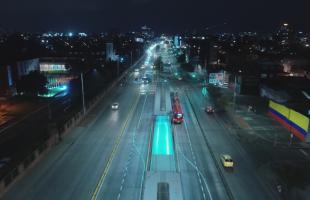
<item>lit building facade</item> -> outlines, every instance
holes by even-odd
[[[12,66],[13,65],[0,65],[0,96],[10,96],[15,94],[16,92],[14,77],[13,70],[14,70]]]
[[[49,91],[48,95],[45,96],[50,97],[51,97],[55,94],[62,91],[63,90],[67,89],[67,86],[69,83],[74,77],[69,75],[68,73],[68,69],[66,67],[66,63],[65,58],[34,58],[36,59],[31,59],[18,62],[17,65],[17,69],[18,79],[22,76],[28,75],[31,71],[39,71],[44,74],[48,81],[47,87]]]
[[[280,27],[280,28],[277,33],[276,36],[277,39],[279,44],[283,46],[287,46],[293,43],[295,38],[294,31],[291,26],[287,23],[283,23]]]
[[[176,48],[180,48],[181,44],[181,37],[177,36],[174,36],[174,44]]]
[[[114,56],[115,58],[114,54],[114,50],[113,43],[109,42],[111,43],[106,43],[106,61],[113,60],[114,60]]]

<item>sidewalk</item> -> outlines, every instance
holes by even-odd
[[[261,176],[264,181],[275,193],[279,193],[282,199],[300,199],[298,200],[308,199],[307,192],[309,192],[310,186],[310,155],[310,145],[299,142],[296,138],[291,140],[289,131],[267,115],[267,109],[266,105],[256,104],[258,102],[263,102],[261,97],[256,97],[238,96],[235,105],[232,101],[226,110],[227,119],[224,119],[226,125],[233,131],[234,135],[241,145],[252,158],[256,165],[258,174]],[[248,109],[248,103],[250,103],[259,112],[254,112]]]

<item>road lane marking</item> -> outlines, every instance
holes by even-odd
[[[191,162],[193,161],[191,161],[185,156],[180,147],[179,144],[176,145],[178,150],[182,156],[189,164],[191,166],[196,170],[196,173],[199,173],[197,174],[201,176],[198,176],[200,180],[200,177],[202,177],[205,185],[206,185],[207,190],[208,188],[206,181],[204,177],[200,171],[194,163]],[[203,189],[203,196],[205,200],[206,198],[206,196]],[[213,199],[210,192],[208,191],[209,192],[209,196],[211,200]],[[202,186],[201,184],[200,186]]]
[[[143,166],[143,172],[141,177],[141,181],[140,185],[141,189],[139,195],[139,199],[143,198],[142,197],[143,187],[144,178],[146,163],[141,153],[138,149],[137,145],[135,144],[136,136],[136,132],[140,125],[142,117],[142,113],[143,113],[148,96],[146,93],[145,98],[143,104],[142,109],[140,113],[139,119],[136,127],[135,128],[134,134],[132,140],[132,144],[134,148],[134,150],[136,150],[140,157],[141,157],[144,168]]]
[[[177,168],[179,172],[181,171],[179,157],[177,149],[177,147],[174,148],[176,148],[175,153],[176,151],[176,154]],[[175,146],[177,146],[178,144],[177,143],[178,139],[176,138],[179,138],[175,136],[176,132],[176,127],[174,123],[173,128],[173,132],[175,140]]]
[[[134,104],[132,106],[129,115],[127,115],[127,118],[121,130],[121,133],[119,134],[109,158],[108,162],[104,169],[102,174],[97,184],[94,192],[92,195],[91,200],[96,200],[98,196],[98,192],[99,192],[105,180],[106,175],[107,175],[110,168],[112,162],[118,149],[120,142],[123,136],[128,125],[128,121],[132,118],[133,112],[136,109],[138,102],[140,96],[138,95]]]
[[[197,166],[195,155],[193,152],[193,150],[191,140],[189,134],[189,132],[187,124],[187,120],[184,120],[184,125],[187,135],[190,145],[191,152],[194,159],[195,159],[194,162],[196,169],[197,173],[200,175],[199,178],[199,180],[201,176],[202,177],[204,184],[207,190],[209,196],[211,200],[213,199],[208,185],[206,180],[204,176],[200,171]],[[193,108],[190,105],[189,107],[189,116],[193,117],[192,119],[195,119],[196,123],[198,123],[197,118],[194,118],[194,112]],[[187,94],[185,100],[186,98],[187,105],[191,104],[190,103]],[[205,199],[206,196],[203,190],[203,195]],[[202,130],[200,130],[201,132],[202,134]],[[184,156],[185,158],[185,155]]]
[[[310,155],[305,151],[303,149],[299,149],[300,152],[307,157]]]
[[[202,185],[201,176],[203,179],[205,180],[204,176],[203,176],[197,166],[196,158],[194,153],[193,150],[191,140],[190,138],[188,129],[186,120],[184,118],[184,125],[186,132],[189,143],[190,148],[194,163],[194,167],[196,171],[198,179],[200,183],[201,189],[204,199],[207,199],[204,197],[206,197],[204,189]],[[207,184],[206,181],[204,182],[208,193],[211,200],[212,200],[212,197]],[[201,175],[200,177],[200,173]]]

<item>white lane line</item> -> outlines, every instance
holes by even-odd
[[[299,149],[300,152],[307,157],[310,155],[305,151],[303,149]]]
[[[181,171],[179,157],[179,152],[177,149],[176,154],[177,155],[176,158],[179,171]],[[176,134],[176,127],[177,126],[173,125],[173,133]],[[178,144],[177,145],[178,137],[174,136],[175,140],[176,147]]]
[[[127,161],[126,162],[125,167],[123,171],[123,176],[120,187],[119,192],[117,199],[120,199],[121,195],[124,185],[128,170],[129,165],[130,165],[133,158],[134,152],[135,151],[137,151],[139,155],[140,153],[136,145],[135,146],[136,131],[140,125],[142,115],[145,105],[147,97],[147,95],[146,94],[144,101],[141,113],[140,114],[138,122],[133,133],[132,145],[133,145]],[[142,193],[142,188],[144,172],[143,173],[141,182],[141,192],[140,197]],[[144,166],[144,162],[145,164],[143,157],[142,158],[143,164]],[[141,198],[142,197],[138,198],[141,199]]]
[[[199,169],[198,169],[195,155],[193,151],[191,140],[189,136],[189,133],[187,123],[185,119],[184,121],[184,125],[186,132],[187,136],[190,146],[191,153],[194,160],[194,167],[196,170],[197,176],[198,176],[202,191],[204,199],[206,199],[205,196],[206,196],[204,190],[202,186],[201,177],[203,178],[205,185],[206,188],[209,196],[211,200],[212,200],[212,197],[208,186],[203,175],[202,174]],[[184,157],[186,156],[184,155],[183,155]]]
[[[138,149],[138,148],[135,143],[136,135],[136,130],[140,127],[142,116],[143,110],[144,112],[146,102],[148,97],[147,93],[145,96],[145,98],[143,104],[141,113],[140,114],[138,122],[136,127],[135,130],[132,141],[132,143],[136,151],[139,155],[140,156],[144,167],[143,168],[143,172],[141,178],[140,187],[139,200],[142,198],[143,186],[144,178],[146,163],[144,159],[142,154],[141,153]]]
[[[183,157],[190,165],[191,166],[197,171],[198,171],[199,178],[201,176],[203,178],[204,184],[205,184],[208,191],[208,194],[211,200],[213,200],[213,199],[210,192],[205,179],[204,177],[198,168],[187,158],[181,150],[179,145],[177,143],[177,146],[178,150]],[[203,196],[205,200],[206,198],[206,196],[204,192],[203,191]]]
[[[124,124],[121,129],[121,132],[117,137],[115,142],[111,153],[107,164],[104,169],[96,185],[96,187],[91,197],[91,200],[97,200],[98,196],[98,192],[100,192],[106,177],[113,161],[118,150],[119,150],[119,146],[127,128],[128,124],[128,120],[132,118],[133,112],[136,108],[138,103],[139,98],[138,97],[135,101],[135,102],[131,108],[130,112]]]

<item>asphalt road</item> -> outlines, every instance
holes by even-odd
[[[189,93],[188,97],[192,103],[192,106],[195,111],[195,115],[200,122],[200,125],[204,133],[206,141],[208,142],[211,147],[214,154],[215,158],[220,166],[219,158],[220,154],[230,154],[233,158],[235,162],[235,166],[233,170],[227,170],[220,167],[220,170],[224,177],[225,181],[226,181],[234,199],[273,199],[273,198],[267,188],[259,177],[255,170],[255,168],[251,158],[247,153],[235,139],[232,135],[231,137],[232,131],[225,126],[221,119],[214,115],[207,115],[204,111],[201,105],[201,100],[202,98],[201,91],[197,90],[187,92]]]
[[[207,115],[203,109],[207,100],[202,99],[201,88],[197,87],[197,82],[186,79],[179,81],[170,73],[162,74],[154,74],[152,84],[143,85],[138,81],[134,81],[135,76],[140,76],[144,73],[143,69],[138,75],[132,75],[125,86],[115,88],[87,117],[82,123],[78,126],[36,166],[3,196],[3,200],[79,200],[114,199],[139,200],[143,194],[143,184],[151,135],[153,130],[153,117],[155,98],[154,92],[157,84],[166,80],[170,87],[170,91],[178,91],[184,115],[184,123],[177,125],[173,125],[174,134],[175,150],[177,157],[177,168],[182,181],[183,196],[185,200],[194,200],[198,199],[209,200],[227,199],[244,200],[254,199],[265,200],[274,198],[257,173],[255,165],[247,152],[233,136],[234,132],[226,124],[219,115]],[[218,158],[223,153],[229,153],[235,161],[235,166],[233,170],[224,169]],[[165,55],[165,59],[170,60],[172,65],[175,66],[176,58],[172,55]],[[119,110],[111,110],[112,102],[119,102]],[[162,51],[163,55],[169,53]]]
[[[130,110],[134,109],[134,103],[139,96],[137,92],[130,92],[124,88],[117,88],[111,95],[98,105],[80,125],[76,128],[43,160],[34,168],[5,195],[3,199],[24,199],[22,200],[32,199],[90,199],[95,187],[102,172],[106,166],[117,139],[122,132],[122,127],[126,126],[126,124]],[[120,109],[116,111],[110,109],[110,104],[117,100],[120,104]],[[134,86],[127,87],[135,90]]]
[[[212,159],[212,156],[205,142],[202,131],[200,129],[189,102],[185,95],[180,95],[180,99],[184,114],[184,122],[179,125],[175,125],[174,131],[178,157],[178,161],[182,180],[184,198],[189,200],[192,199],[229,199],[224,185],[217,170],[217,168]]]
[[[185,121],[182,126],[176,128],[176,141],[180,140],[180,152],[187,152],[186,156],[191,163],[196,172],[191,172],[197,176],[198,184],[193,179],[185,188],[189,188],[191,192],[184,192],[188,199],[246,199],[272,199],[276,198],[265,184],[256,171],[257,169],[251,157],[236,139],[231,134],[235,134],[217,114],[213,115],[206,114],[204,110],[205,106],[210,103],[210,96],[203,98],[199,81],[193,80],[186,78],[182,81],[178,81],[175,77],[171,79],[172,90],[177,90],[181,96],[181,100],[184,113]],[[235,162],[235,166],[233,170],[224,169],[219,159],[220,155],[226,153],[230,154],[233,158]],[[206,184],[201,184],[200,179],[206,180]],[[195,192],[194,188],[201,188],[200,191]],[[171,57],[171,63],[175,63],[175,59]],[[183,172],[183,177],[189,172]],[[186,180],[181,183],[188,183]],[[178,157],[181,161],[182,156]],[[181,166],[181,173],[182,171],[182,163]],[[189,186],[194,184],[194,187]]]

